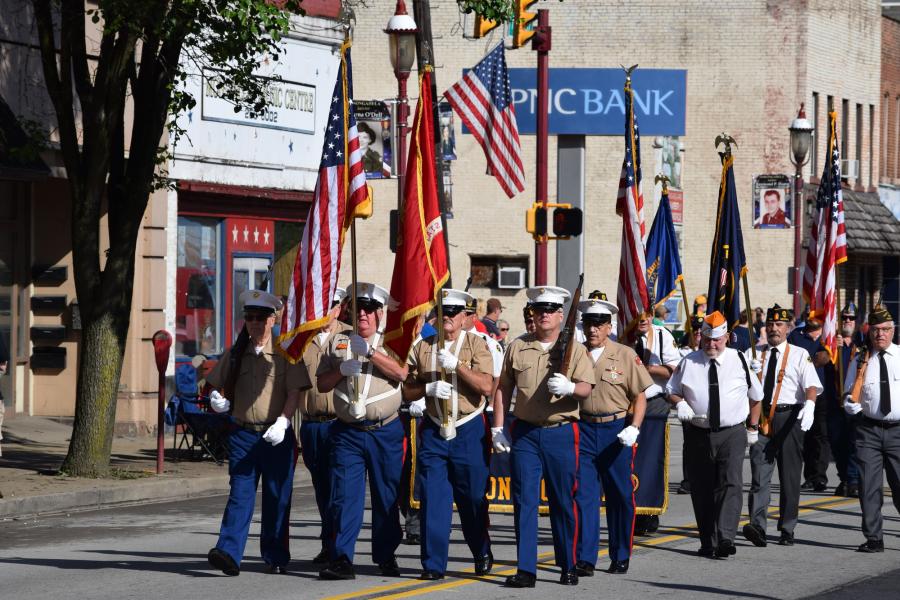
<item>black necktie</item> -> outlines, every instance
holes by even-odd
[[[890,384],[888,376],[888,372],[886,362],[884,357],[885,351],[879,351],[880,377],[880,410],[883,416],[887,416],[891,411],[891,401]]]
[[[644,343],[643,336],[639,335],[635,343],[635,351],[639,358],[643,361],[644,359],[644,352],[645,348]]]
[[[777,358],[778,352],[777,348],[771,348],[770,354],[768,360],[767,370],[764,385],[764,393],[763,404],[765,408],[771,405],[775,381],[775,376],[777,368]]]
[[[720,405],[719,388],[717,372],[717,361],[714,359],[710,361],[708,374],[709,388],[709,405],[708,410],[710,429],[717,430],[720,426]]]

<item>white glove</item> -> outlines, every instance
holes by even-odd
[[[853,402],[849,399],[844,401],[843,407],[846,413],[850,415],[856,415],[863,411],[862,407],[860,403]]]
[[[214,412],[219,413],[227,412],[231,406],[230,401],[223,396],[216,390],[212,390],[210,394],[210,405]]]
[[[437,381],[426,384],[426,395],[434,397],[443,400],[451,398],[452,386],[450,383],[442,381]]]
[[[505,435],[503,427],[491,427],[492,443],[494,450],[499,453],[511,451],[511,444]]]
[[[274,424],[269,427],[262,437],[266,441],[275,446],[281,443],[284,439],[286,430],[290,423],[288,419],[283,416],[279,416],[276,420]]]
[[[349,337],[349,343],[351,352],[355,355],[364,357],[368,354],[370,347],[368,342],[360,336],[356,334],[351,334]]]
[[[425,414],[426,404],[424,399],[420,399],[410,403],[408,407],[408,411],[410,416],[416,418],[421,417]]]
[[[815,401],[810,400],[806,400],[798,415],[798,421],[800,421],[800,427],[801,431],[805,432],[811,429],[814,419]]]
[[[762,368],[762,362],[758,359],[752,359],[750,363],[750,368],[752,372],[757,374],[761,372]]]
[[[677,416],[680,421],[684,422],[688,422],[696,416],[692,408],[688,404],[685,400],[680,400],[676,405]]]
[[[560,373],[555,373],[548,381],[548,388],[551,393],[557,396],[565,396],[572,395],[575,390],[575,383],[571,381],[564,375]]]
[[[753,444],[757,443],[759,435],[759,430],[747,429],[747,441],[748,445],[752,446]]]
[[[448,373],[454,372],[457,368],[459,360],[451,353],[445,349],[440,349],[437,357],[437,361],[441,368]]]
[[[622,430],[617,436],[621,444],[627,447],[632,447],[635,443],[639,434],[639,429],[632,425],[630,425]]]
[[[348,359],[341,362],[339,369],[342,375],[346,377],[355,376],[359,375],[362,371],[362,362],[356,359]]]

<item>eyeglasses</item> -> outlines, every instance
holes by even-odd
[[[561,309],[556,307],[544,306],[539,306],[535,305],[532,310],[537,314],[553,314],[559,311]]]
[[[507,327],[505,328],[500,328],[501,333],[502,332],[506,332],[509,331],[509,328]]]
[[[871,330],[874,335],[883,334],[889,334],[895,329],[892,325],[887,327],[872,327]]]
[[[443,306],[443,315],[450,318],[454,317],[463,311],[465,307],[456,305]]]
[[[370,300],[357,299],[357,310],[363,311],[367,313],[371,313],[375,312],[383,306],[380,303]]]
[[[842,316],[842,320],[847,321],[855,321],[857,317],[853,316]]]
[[[243,316],[245,322],[266,322],[271,315],[254,313],[248,313]]]

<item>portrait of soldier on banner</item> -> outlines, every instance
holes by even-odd
[[[792,227],[791,212],[792,197],[790,176],[785,175],[760,175],[754,178],[753,191],[753,228],[758,229],[783,229]]]
[[[448,102],[439,103],[440,119],[441,151],[443,160],[446,161],[456,160],[454,116],[451,106]]]
[[[385,103],[380,101],[361,101],[354,101],[353,107],[357,122],[358,137],[363,161],[364,170],[368,179],[390,178],[392,174],[391,131],[391,124],[390,113]]]

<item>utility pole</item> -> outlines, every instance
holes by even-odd
[[[537,25],[531,48],[537,52],[537,139],[536,202],[542,204],[542,210],[546,210],[548,199],[548,107],[549,85],[549,52],[551,48],[551,28],[549,24],[549,10],[539,8]],[[548,241],[546,236],[535,242],[535,285],[540,286],[547,285],[548,253]]]

